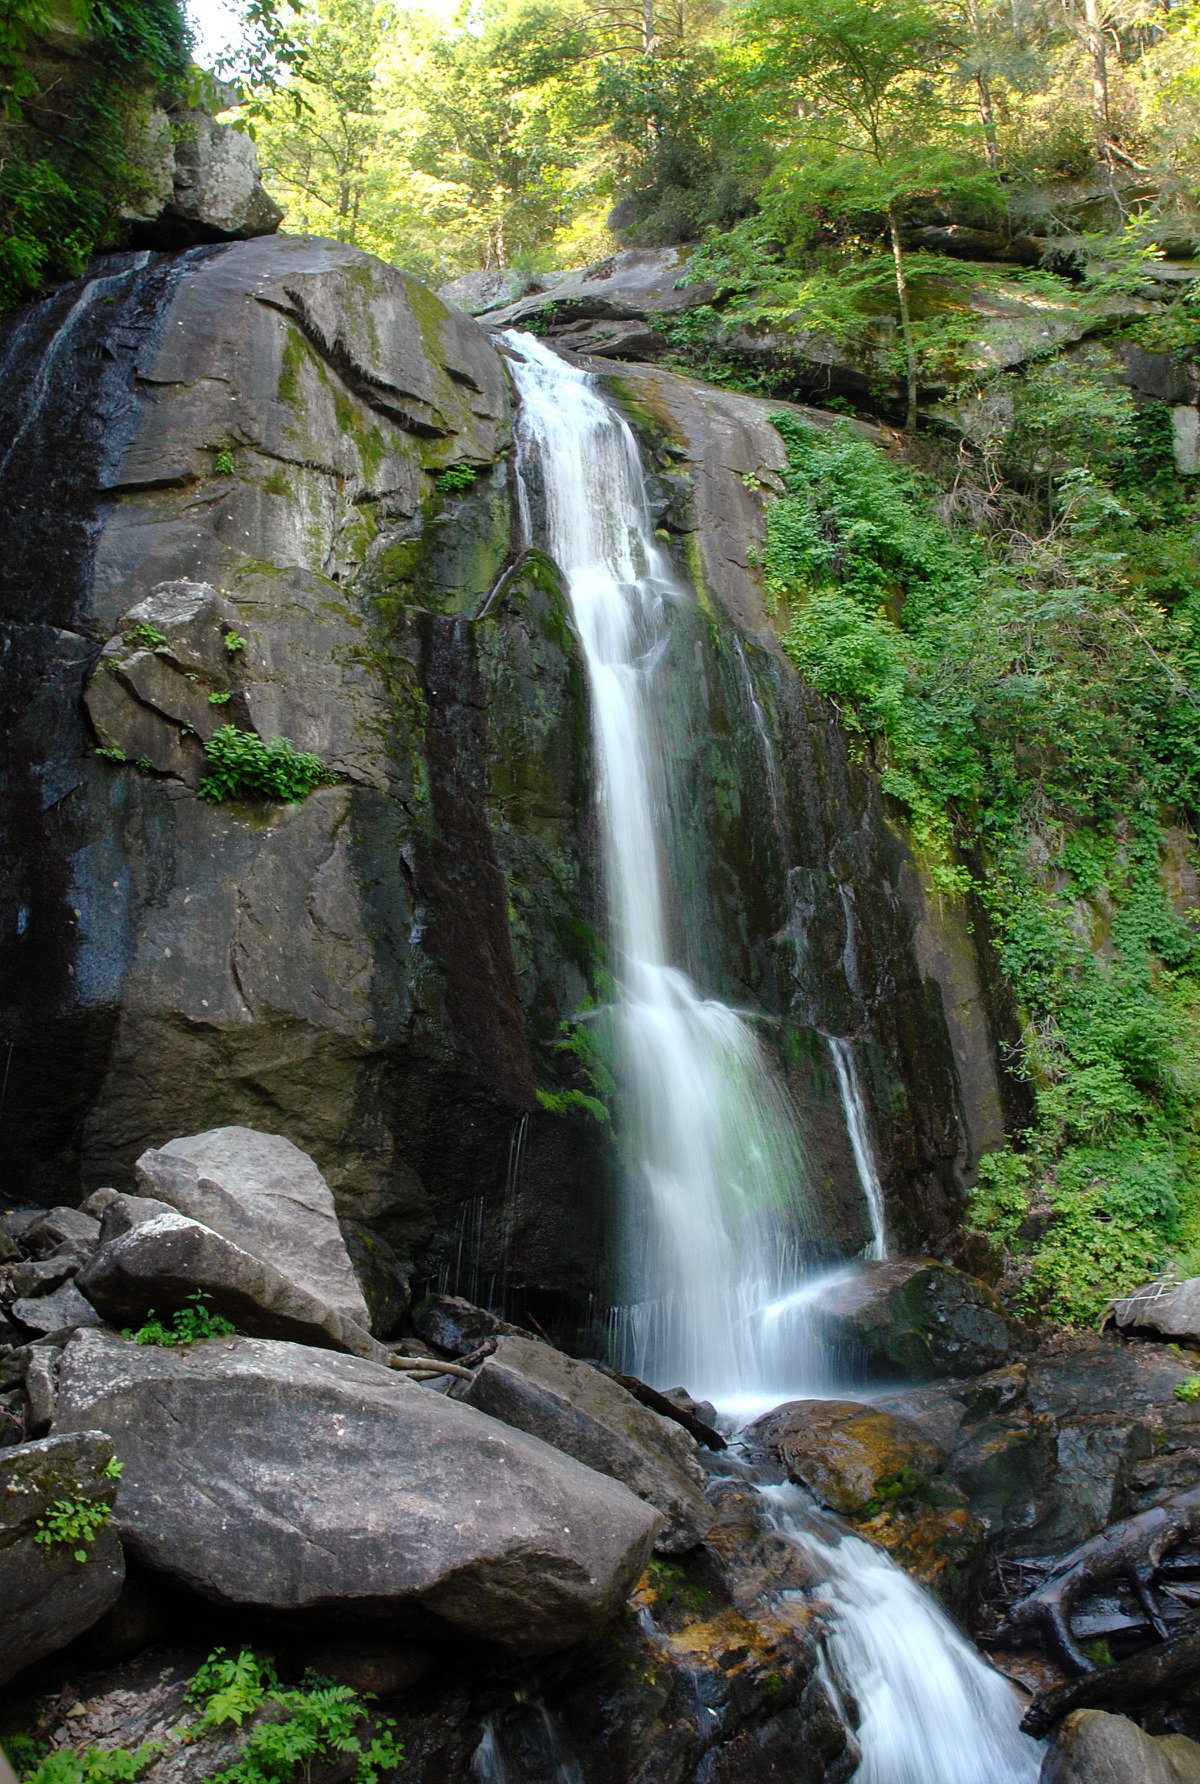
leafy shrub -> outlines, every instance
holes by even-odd
[[[201,798],[213,802],[253,796],[289,801],[303,800],[317,785],[331,782],[336,778],[315,754],[299,751],[285,736],[266,742],[256,733],[228,725],[219,728],[204,747],[209,769],[198,790]]]
[[[187,1346],[195,1342],[233,1334],[236,1328],[227,1318],[213,1312],[208,1304],[209,1296],[198,1290],[188,1297],[189,1305],[175,1312],[170,1326],[164,1326],[151,1308],[145,1323],[137,1330],[125,1328],[122,1335],[141,1345]]]
[[[37,1519],[34,1542],[48,1550],[61,1546],[71,1547],[75,1561],[83,1564],[88,1558],[88,1549],[108,1521],[112,1511],[108,1503],[84,1498],[62,1497],[54,1501],[49,1509]]]
[[[1164,816],[1200,806],[1200,701],[1190,688],[1200,661],[1200,596],[1184,541],[1194,530],[1194,502],[1173,474],[1155,417],[1129,419],[1122,392],[1088,392],[1077,408],[1078,367],[1063,381],[1033,378],[1016,425],[1030,448],[1040,439],[1049,454],[1035,496],[1043,532],[969,532],[937,518],[934,487],[843,426],[822,434],[784,416],[778,423],[789,447],[785,494],[768,511],[766,582],[787,616],[784,649],[811,684],[830,698],[889,793],[904,807],[937,886],[950,894],[972,889],[989,916],[1000,961],[1025,1018],[1018,1068],[1031,1084],[1037,1117],[1017,1144],[984,1160],[970,1214],[1001,1243],[1026,1256],[1024,1298],[1062,1320],[1090,1319],[1196,1236],[1200,1221],[1200,958],[1194,926],[1168,904],[1160,869]]]
[[[189,1699],[203,1703],[199,1728],[239,1727],[264,1708],[273,1714],[252,1727],[233,1764],[212,1775],[207,1784],[287,1784],[299,1773],[307,1774],[314,1760],[329,1760],[339,1754],[356,1756],[355,1784],[376,1784],[382,1774],[399,1768],[404,1750],[391,1733],[395,1723],[388,1718],[371,1728],[366,1702],[350,1688],[307,1673],[300,1687],[281,1687],[272,1659],[245,1649],[231,1658],[220,1648],[211,1655],[189,1684]]]
[[[460,492],[472,486],[478,476],[478,468],[467,463],[461,463],[446,468],[435,477],[435,485],[440,491],[448,493]]]

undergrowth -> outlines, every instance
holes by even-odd
[[[887,790],[902,805],[941,894],[973,893],[988,915],[1000,962],[1024,1014],[1017,1068],[1031,1083],[1037,1115],[1029,1130],[983,1160],[970,1215],[999,1244],[1023,1260],[1025,1305],[1065,1320],[1089,1319],[1200,1233],[1197,1108],[1200,1101],[1200,968],[1194,911],[1168,888],[1169,855],[1192,835],[1200,790],[1200,704],[1191,684],[1200,663],[1200,581],[1195,562],[1195,496],[1174,473],[1156,410],[1134,414],[1126,394],[1099,383],[1071,391],[1080,371],[1035,380],[998,451],[1023,427],[1026,459],[1041,467],[1033,488],[1005,493],[991,464],[971,526],[938,518],[961,502],[843,425],[826,434],[779,416],[789,456],[785,495],[769,509],[765,568],[769,593],[784,613],[786,651],[806,679],[834,703]]]
[[[188,1713],[166,1738],[131,1750],[91,1746],[46,1752],[29,1735],[6,1735],[5,1746],[23,1784],[133,1784],[157,1760],[181,1742],[192,1744],[208,1735],[245,1730],[232,1761],[206,1777],[206,1784],[294,1784],[310,1775],[314,1764],[346,1758],[354,1784],[374,1784],[400,1768],[405,1753],[394,1735],[395,1721],[374,1713],[368,1700],[351,1689],[309,1672],[294,1687],[281,1683],[273,1658],[244,1647],[235,1656],[218,1647],[187,1684]]]
[[[189,1304],[173,1313],[170,1325],[165,1325],[150,1308],[145,1322],[137,1329],[124,1328],[122,1335],[141,1345],[154,1345],[168,1347],[186,1347],[195,1342],[233,1334],[237,1328],[227,1318],[212,1311],[206,1292],[197,1290],[187,1298]]]

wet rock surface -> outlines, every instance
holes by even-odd
[[[247,1339],[211,1340],[180,1353],[91,1333],[71,1340],[60,1363],[56,1436],[103,1421],[125,1463],[120,1521],[122,1539],[145,1566],[217,1603],[288,1613],[326,1630],[384,1628],[397,1634],[450,1631],[528,1652],[551,1651],[588,1637],[616,1610],[645,1565],[660,1519],[631,1492],[532,1438],[412,1385],[376,1364],[292,1345]]]
[[[982,1373],[998,1367],[1017,1351],[1018,1329],[993,1290],[977,1279],[928,1258],[857,1265],[852,1275],[823,1294],[813,1316],[817,1331],[852,1374],[857,1369],[877,1378],[918,1378]]]

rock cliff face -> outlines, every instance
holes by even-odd
[[[124,256],[12,319],[0,344],[0,482],[6,853],[0,872],[8,1138],[14,1192],[55,1203],[103,1182],[128,1186],[134,1158],[180,1133],[239,1123],[285,1134],[319,1161],[344,1218],[371,1223],[423,1273],[473,1294],[529,1297],[554,1318],[602,1291],[609,1139],[590,1115],[545,1110],[536,1093],[585,1088],[559,1026],[603,987],[602,905],[593,828],[586,697],[579,654],[553,565],[520,551],[508,450],[510,413],[503,356],[482,328],[397,271],[331,242],[278,237]],[[719,931],[727,992],[771,1013],[812,1130],[815,1172],[841,1245],[861,1242],[861,1202],[824,1035],[855,1036],[896,1224],[912,1240],[948,1229],[974,1155],[998,1133],[1001,1105],[971,945],[935,918],[912,863],[828,711],[798,684],[778,651],[749,563],[762,526],[759,495],[782,459],[766,405],[629,367],[616,388],[655,457],[661,518],[702,599],[676,644],[694,744],[687,926]],[[205,740],[228,723],[317,755],[330,777],[300,802],[201,799]]]

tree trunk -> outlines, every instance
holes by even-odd
[[[1106,158],[1109,138],[1109,107],[1106,54],[1102,21],[1097,0],[1084,0],[1085,41],[1092,67],[1093,112],[1096,128],[1098,148],[1102,158]]]
[[[975,76],[978,100],[978,113],[983,131],[985,156],[989,168],[996,170],[999,166],[999,152],[996,134],[993,104],[987,79],[985,73],[977,72]]]
[[[907,431],[915,431],[917,416],[917,358],[909,307],[906,275],[897,217],[893,208],[889,207],[888,222],[894,262],[901,331],[906,361],[906,412],[904,426]]]

